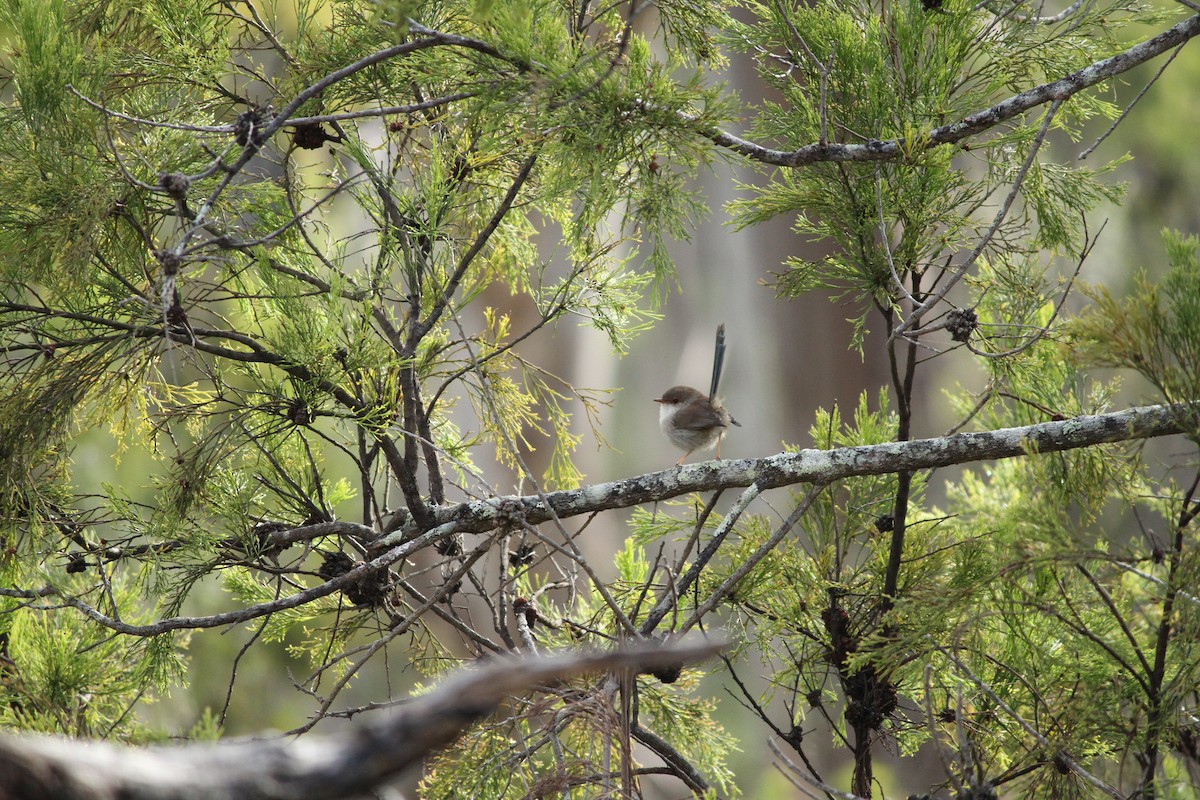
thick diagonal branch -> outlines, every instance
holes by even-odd
[[[337,736],[289,741],[276,738],[174,747],[146,748],[121,747],[102,742],[84,743],[61,737],[0,736],[0,797],[28,800],[229,800],[320,800],[364,796],[460,736],[468,725],[494,712],[507,698],[581,674],[619,670],[647,671],[711,657],[720,649],[716,644],[670,646],[643,646],[618,652],[565,655],[547,658],[494,660],[482,668],[462,671],[443,682],[438,690],[414,700],[386,719],[373,720]]]

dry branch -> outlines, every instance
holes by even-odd
[[[530,659],[496,659],[476,669],[463,670],[444,681],[435,692],[415,699],[388,717],[358,724],[353,730],[334,736],[284,740],[278,738],[166,747],[137,748],[51,737],[0,736],[0,800],[293,800],[327,800],[361,796],[382,785],[458,737],[467,726],[493,712],[509,697],[581,674],[630,669],[642,672],[701,660],[717,653],[720,645],[700,644],[667,646],[647,644],[615,652],[565,655]]]

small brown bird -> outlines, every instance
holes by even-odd
[[[717,458],[720,459],[720,441],[728,425],[741,426],[723,406],[717,394],[724,357],[725,347],[724,324],[717,328],[711,389],[708,396],[691,387],[681,385],[672,387],[655,400],[660,406],[660,425],[664,433],[674,446],[685,451],[676,466],[681,465],[692,452],[717,446]]]

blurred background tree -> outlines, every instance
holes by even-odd
[[[860,445],[1061,420],[1110,410],[1119,387],[1082,367],[1128,367],[1149,378],[1155,401],[1190,402],[1198,342],[1195,240],[1177,234],[1151,249],[1139,215],[1117,217],[1118,245],[1106,227],[1130,170],[1116,141],[1138,123],[1166,132],[1193,110],[1162,109],[1187,91],[1156,86],[1133,108],[1116,83],[1141,84],[1180,79],[1200,18],[1138,3],[791,3],[393,2],[13,2],[2,11],[7,36],[0,318],[0,524],[4,525],[1,720],[12,728],[139,741],[172,733],[202,737],[272,726],[301,733],[395,704],[463,660],[717,628],[734,642],[723,668],[586,682],[528,698],[428,764],[421,791],[429,797],[678,792],[778,792],[737,750],[767,754],[800,794],[918,792],[1180,796],[1197,789],[1194,498],[1194,453],[1149,465],[1125,448],[1102,445],[945,473],[897,468],[800,490],[695,496],[689,488],[746,486],[734,462],[655,478],[675,457],[656,431],[653,398],[674,383],[704,384],[715,323],[731,331],[726,401],[745,426],[726,438],[726,457]],[[1171,269],[1165,292],[1145,277],[1128,306],[1095,287],[1096,308],[1069,321],[1081,278],[1124,290],[1129,269],[1113,252]],[[623,477],[641,493],[619,502],[588,494],[543,522],[547,494]],[[1195,205],[1166,203],[1157,217],[1136,182],[1133,207],[1191,232]],[[745,708],[715,714],[719,686]]]

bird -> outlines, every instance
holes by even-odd
[[[659,420],[662,431],[674,446],[685,451],[675,466],[681,466],[687,457],[697,450],[704,450],[716,445],[718,460],[720,456],[720,440],[729,425],[742,426],[724,407],[717,393],[723,364],[725,349],[725,327],[722,323],[717,328],[711,388],[707,397],[697,389],[682,385],[672,386],[654,401],[660,404]]]

